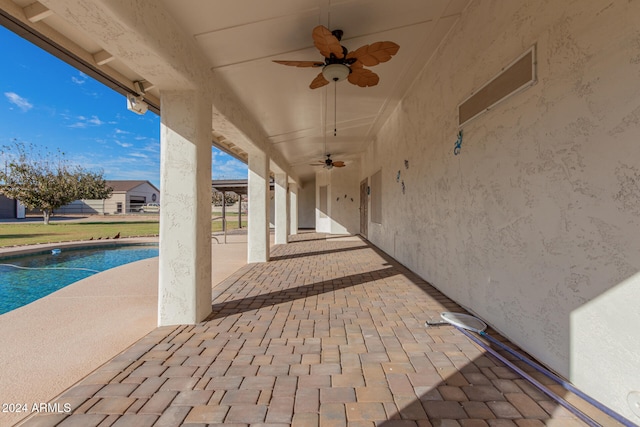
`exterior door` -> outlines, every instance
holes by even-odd
[[[359,206],[360,214],[360,233],[363,237],[367,238],[368,228],[368,196],[367,191],[368,183],[368,179],[366,179],[361,182],[360,187],[360,208]]]

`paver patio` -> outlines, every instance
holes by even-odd
[[[229,426],[449,426],[578,426],[584,424],[450,326],[425,328],[425,321],[438,318],[441,311],[465,311],[414,274],[358,237],[340,237],[309,233],[292,236],[290,244],[273,247],[269,263],[246,265],[217,288],[211,317],[196,325],[158,328],[55,400],[61,410],[68,404],[72,413],[45,413],[27,419],[25,426],[197,426],[221,424]],[[566,395],[604,425],[614,425],[606,416]],[[563,391],[551,381],[533,371],[537,379],[559,392]]]

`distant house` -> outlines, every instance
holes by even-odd
[[[152,184],[148,181],[138,180],[107,180],[106,184],[114,189],[109,199],[86,199],[78,200],[55,210],[54,214],[122,214],[134,212],[139,212],[144,204],[149,203],[160,203],[159,190]]]

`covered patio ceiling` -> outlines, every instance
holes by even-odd
[[[158,0],[151,4],[114,2],[95,0],[80,3],[67,0],[0,0],[0,22],[122,93],[140,92],[133,82],[142,82],[145,98],[152,111],[159,112],[161,79],[154,76],[136,50],[115,49],[108,39],[90,29],[111,18],[103,14],[113,9],[114,17],[128,10],[141,13],[132,20],[143,32],[155,24],[153,16],[166,16],[185,40],[194,45],[200,61],[205,63],[227,100],[234,102],[260,130],[270,150],[285,169],[302,182],[312,179],[318,167],[309,165],[324,159],[325,154],[331,153],[334,160],[343,160],[347,165],[358,158],[375,136],[376,132],[407,91],[418,72],[424,68],[470,0],[401,0],[390,2],[383,0],[293,0],[261,1]],[[378,41],[394,41],[401,49],[392,59],[372,68],[380,77],[379,85],[362,89],[345,81],[312,90],[308,87],[320,69],[288,67],[274,63],[273,60],[301,60],[322,61],[323,57],[313,45],[312,30],[317,25],[344,30],[342,44],[350,51]],[[241,127],[226,126],[224,110],[220,121],[215,108],[212,126],[212,144],[246,162],[250,147],[241,135],[251,134]],[[169,68],[176,58],[163,58]],[[81,19],[78,8],[84,8],[87,14]],[[92,16],[97,22],[87,23],[87,16]],[[116,38],[117,26],[110,26]],[[152,7],[155,15],[145,14]]]

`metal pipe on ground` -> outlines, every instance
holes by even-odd
[[[473,316],[461,313],[442,312],[441,317],[445,322],[432,323],[427,321],[425,326],[434,326],[446,324],[452,325],[484,349],[489,352],[538,388],[558,403],[567,409],[586,423],[592,426],[601,426],[581,411],[537,381],[476,337],[467,331],[471,331],[476,333],[509,353],[544,375],[556,382],[564,388],[572,392],[610,417],[614,419],[626,427],[639,427],[638,425],[627,419],[581,391],[571,384],[540,365],[495,339],[485,332],[487,325],[481,320]]]
[[[581,420],[591,427],[602,427],[600,424],[561,397],[557,395],[548,388],[504,357],[495,350],[485,344],[479,339],[461,327],[455,326],[461,332],[478,345],[487,351],[507,366],[527,380],[546,395],[568,410]]]

